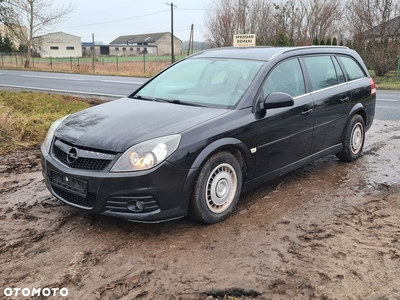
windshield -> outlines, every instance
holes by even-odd
[[[175,65],[158,76],[137,92],[134,96],[134,98],[144,99],[158,101],[167,101],[172,103],[203,106],[207,107],[224,108],[233,108],[239,101],[248,88],[264,62],[258,61],[231,59],[217,59],[191,58],[183,61]]]

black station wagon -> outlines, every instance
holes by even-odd
[[[48,188],[55,197],[68,204],[91,213],[96,213],[144,222],[159,222],[189,215],[200,222],[215,223],[223,220],[231,215],[242,193],[324,156],[334,154],[341,160],[352,161],[358,158],[362,151],[366,131],[372,124],[375,112],[376,88],[360,56],[354,51],[344,47],[312,47],[286,48],[264,47],[211,49],[193,55],[176,63],[159,73],[128,97],[102,104],[62,118],[52,125],[41,148],[43,173]]]

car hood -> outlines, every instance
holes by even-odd
[[[197,107],[174,104],[132,99],[127,98],[123,98],[118,100],[113,101],[87,109],[71,115],[58,127],[55,133],[56,137],[77,146],[116,152],[122,152],[134,145],[146,140],[167,135],[180,133],[194,126],[230,111],[225,109],[221,109]]]

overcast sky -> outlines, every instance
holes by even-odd
[[[93,32],[97,41],[107,44],[119,36],[135,34],[163,32],[171,32],[171,12],[170,7],[165,4],[170,1],[154,0],[113,0],[109,1],[93,0],[54,0],[55,5],[67,4],[71,2],[75,5],[75,9],[64,21],[54,28],[54,31],[61,31],[82,37],[82,42],[91,42]],[[205,29],[204,21],[205,9],[211,0],[176,0],[172,2],[177,6],[174,10],[174,35],[183,41],[189,40],[191,24],[194,24],[194,40],[203,41]]]

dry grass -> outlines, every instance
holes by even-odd
[[[77,59],[74,59],[72,64],[66,60],[62,61],[53,60],[51,64],[49,60],[34,61],[36,62],[30,66],[30,70],[66,72],[86,74],[117,75],[145,77],[150,77],[159,72],[171,64],[169,60],[148,60],[144,65],[143,61],[118,61],[120,62],[113,61],[97,60],[94,64],[94,71],[93,68],[93,63],[87,61],[80,61],[79,64]],[[2,68],[11,69],[23,69],[21,62],[18,59],[18,63],[14,60],[4,60],[1,64]]]
[[[31,92],[14,92],[0,91],[0,155],[15,150],[40,145],[44,139],[48,129],[54,121],[63,116],[89,107],[91,105],[82,99],[66,95],[60,95]]]

